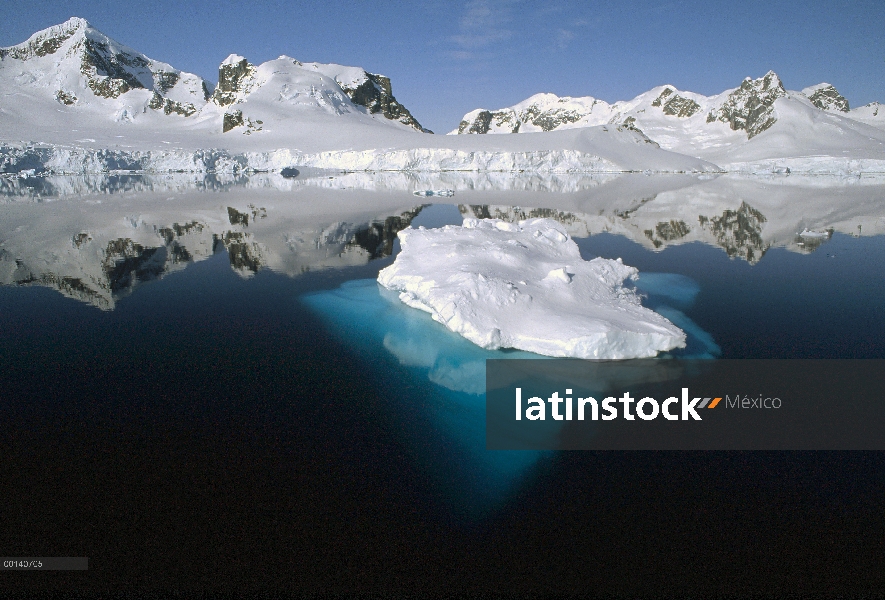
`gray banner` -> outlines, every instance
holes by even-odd
[[[533,360],[496,360],[487,360],[487,449],[702,450],[885,450],[885,360],[691,360],[653,359],[625,361],[589,361],[569,359]]]

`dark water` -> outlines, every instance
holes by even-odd
[[[0,286],[0,552],[6,556],[89,556],[87,572],[3,573],[0,588],[25,590],[52,589],[112,590],[204,588],[411,591],[495,590],[576,591],[607,594],[714,593],[880,593],[885,587],[885,459],[881,453],[789,452],[639,452],[497,453],[484,450],[483,397],[470,391],[473,369],[489,354],[443,331],[420,312],[401,307],[366,282],[393,259],[386,255],[359,266],[313,271],[295,277],[262,268],[246,279],[232,269],[230,252],[218,247],[210,257],[136,287],[107,312],[40,286]],[[809,255],[772,246],[755,265],[699,241],[653,251],[619,235],[603,233],[577,240],[584,256],[620,257],[642,273],[682,274],[697,286],[681,303],[668,300],[692,325],[690,341],[725,358],[885,358],[885,237],[835,235]],[[435,226],[461,219],[453,207],[435,206],[411,223]],[[651,289],[648,305],[665,302]]]

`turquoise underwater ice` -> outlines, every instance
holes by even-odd
[[[408,307],[399,300],[398,293],[383,288],[373,279],[348,281],[336,289],[306,294],[300,300],[318,315],[333,334],[366,360],[386,379],[388,389],[410,390],[391,400],[390,413],[383,418],[402,419],[401,403],[419,404],[434,432],[430,435],[414,429],[425,425],[403,422],[397,425],[415,443],[418,457],[444,497],[458,510],[476,516],[484,514],[507,498],[517,485],[548,452],[532,451],[490,451],[485,449],[485,360],[497,358],[545,360],[541,355],[515,350],[486,350],[449,331],[427,313]],[[677,352],[682,357],[714,357],[720,352],[713,339],[680,310],[690,308],[700,288],[691,278],[672,274],[649,273],[641,276],[635,287],[646,296],[642,303],[667,317],[687,333],[687,347]],[[548,421],[551,428],[562,427],[562,422]]]

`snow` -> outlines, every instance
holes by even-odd
[[[334,64],[302,63],[287,55],[247,69],[224,107],[205,97],[215,86],[200,77],[147,57],[105,36],[81,19],[76,18],[34,34],[24,43],[0,50],[0,172],[72,173],[81,174],[132,170],[157,173],[174,171],[232,173],[311,167],[353,171],[599,173],[634,171],[662,173],[727,171],[758,174],[777,172],[843,174],[885,172],[885,114],[876,103],[844,113],[820,110],[809,102],[807,94],[827,86],[823,83],[778,99],[774,105],[775,126],[751,138],[718,120],[708,123],[706,117],[724,104],[734,89],[709,97],[668,86],[655,87],[629,101],[610,104],[592,97],[574,98],[540,93],[498,113],[491,121],[489,133],[510,133],[518,123],[519,135],[432,136],[353,102],[347,94],[370,80],[365,69]],[[108,98],[93,93],[106,78],[82,61],[87,40],[110,61],[125,64],[129,79],[143,85]],[[662,100],[678,97],[699,107],[687,118],[664,113]],[[224,132],[225,116],[239,112],[243,123]],[[221,66],[240,63],[245,57],[232,53]],[[550,121],[536,121],[537,114],[548,115]],[[619,126],[629,119],[635,129]],[[464,118],[476,119],[479,109]]]
[[[685,334],[661,315],[641,306],[638,295],[623,286],[625,280],[637,279],[639,271],[616,260],[598,258],[586,262],[562,225],[551,219],[528,219],[514,224],[499,219],[465,219],[462,226],[447,226],[440,229],[407,229],[398,233],[402,250],[392,265],[379,272],[378,282],[386,288],[399,291],[402,303],[425,311],[450,330],[487,349],[514,348],[549,356],[606,359],[653,357],[659,352],[685,346]]]
[[[830,233],[825,231],[814,231],[805,229],[797,235],[801,237],[806,238],[824,238],[828,239],[830,237]]]
[[[707,244],[751,265],[766,260],[770,247],[808,254],[814,247],[799,233],[804,231],[859,236],[885,235],[885,177],[690,175],[646,176],[642,174],[577,175],[528,173],[424,172],[350,173],[303,170],[295,179],[271,173],[237,176],[181,173],[31,177],[0,176],[0,285],[24,281],[56,288],[61,282],[78,280],[92,292],[80,298],[103,308],[112,308],[119,295],[107,283],[106,250],[110,242],[127,238],[166,257],[166,270],[172,272],[190,263],[174,261],[173,246],[184,248],[194,262],[213,256],[217,241],[238,236],[260,267],[291,277],[330,267],[365,264],[377,255],[377,247],[352,243],[357,232],[383,231],[384,248],[392,248],[397,228],[406,226],[460,224],[464,217],[494,217],[515,223],[533,217],[553,217],[575,239],[609,231],[656,253],[683,244]],[[635,287],[649,298],[642,301],[687,333],[687,347],[679,355],[712,353],[704,344],[692,349],[694,325],[662,304],[686,312],[698,289],[690,282],[643,271]],[[423,209],[413,222],[409,217],[433,198],[415,198],[412,191],[454,189],[456,197],[441,199],[448,204]],[[159,232],[190,223],[200,223],[200,230],[176,235],[171,242]],[[229,222],[228,206],[251,216],[247,227]],[[447,335],[472,345],[399,301],[395,301]],[[76,248],[72,237],[87,231],[93,240]],[[250,205],[267,210],[265,218],[252,218]],[[236,267],[236,273],[247,277],[251,271]]]
[[[708,122],[708,115],[716,112],[738,88],[727,90],[717,95],[707,96],[680,90],[672,85],[658,86],[630,100],[609,104],[593,97],[559,97],[553,94],[537,94],[512,106],[492,111],[488,134],[510,134],[517,123],[519,135],[543,130],[538,124],[555,123],[554,131],[623,123],[628,119],[649,138],[665,149],[709,161],[730,172],[753,173],[769,173],[788,168],[794,173],[881,173],[885,167],[885,111],[880,114],[876,103],[844,112],[817,109],[807,98],[816,91],[831,87],[827,82],[804,88],[801,92],[790,91],[774,102],[773,115],[777,120],[771,128],[749,139],[746,131],[733,131],[727,123],[716,120]],[[661,93],[670,90],[665,99],[677,96],[697,103],[698,109],[692,116],[682,117],[664,113]],[[466,114],[462,120],[472,124],[484,109],[477,109]],[[770,84],[776,86],[780,81],[774,73],[768,72]],[[458,134],[458,128],[449,133]]]
[[[610,172],[633,171],[674,172],[709,172],[718,170],[714,164],[662,150],[634,132],[605,126],[581,130],[499,140],[430,135],[352,102],[343,88],[354,89],[369,80],[364,69],[333,64],[303,63],[285,55],[247,70],[230,95],[233,103],[222,106],[203,95],[215,87],[198,77],[149,58],[108,38],[84,22],[76,22],[73,35],[61,41],[56,52],[20,59],[9,53],[0,63],[0,96],[5,99],[0,119],[0,171],[9,173],[34,168],[37,172],[81,174],[130,170],[149,172],[231,172],[277,170],[288,167],[311,167],[365,171],[467,171]],[[128,62],[147,65],[128,69],[145,89],[131,89],[114,97],[97,97],[81,67],[84,38],[106,45],[109,53],[128,53]],[[164,108],[170,100],[193,108],[189,116],[156,108],[158,95]],[[224,132],[222,124],[226,113],[241,112],[244,124]],[[222,65],[238,64],[244,57],[233,53]],[[66,25],[38,34],[44,37],[59,34]],[[176,81],[169,89],[157,82],[168,76]]]
[[[234,65],[239,63],[246,59],[244,57],[235,53],[231,53],[221,64],[221,66]],[[280,58],[285,58],[284,56]]]

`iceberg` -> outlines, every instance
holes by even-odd
[[[485,349],[512,348],[549,356],[594,359],[622,359],[652,357],[663,351],[685,347],[686,334],[663,316],[641,305],[639,294],[623,285],[625,281],[638,279],[638,270],[619,261],[599,258],[586,262],[562,225],[552,219],[540,218],[511,223],[502,220],[466,218],[461,226],[448,226],[437,229],[406,229],[398,233],[401,250],[394,263],[380,272],[377,281],[387,289],[398,291],[401,302],[429,313],[433,319]]]

